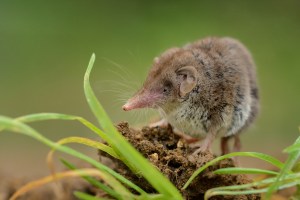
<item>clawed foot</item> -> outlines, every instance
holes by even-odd
[[[212,150],[209,148],[202,146],[200,147],[195,151],[191,154],[194,155],[196,155],[200,153],[204,153],[207,152],[212,153]]]
[[[201,152],[208,152],[212,153],[212,148],[211,150],[212,143],[215,137],[215,135],[211,133],[207,135],[203,141],[203,142],[199,148],[194,152],[193,151],[193,155],[195,155]],[[175,128],[173,128],[173,132],[177,135],[181,137],[185,142],[189,144],[193,144],[200,141],[200,139],[198,138],[194,138],[188,135],[187,135]],[[171,125],[164,119],[160,120],[160,121],[153,123],[152,123],[148,126],[152,128],[155,127],[167,127]]]
[[[194,138],[185,134],[177,129],[175,128],[173,128],[173,132],[177,135],[181,137],[182,139],[186,141],[186,143],[191,144],[199,141],[199,138]],[[153,128],[154,127],[161,127],[165,128],[169,126],[170,124],[166,121],[168,120],[163,119],[162,120],[150,124],[149,127]]]
[[[201,140],[199,138],[195,138],[185,134],[177,129],[176,128],[172,131],[177,135],[179,136],[188,144],[192,144],[197,142]]]
[[[214,141],[215,137],[215,135],[211,133],[207,135],[203,141],[203,142],[199,148],[194,152],[193,151],[193,155],[195,155],[201,152],[208,152],[212,153],[212,149],[211,149],[213,141]]]

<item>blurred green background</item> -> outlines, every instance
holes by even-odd
[[[242,41],[252,52],[257,64],[259,80],[261,90],[262,108],[260,116],[255,125],[242,136],[245,151],[258,151],[271,154],[283,159],[282,148],[292,143],[299,134],[298,129],[300,122],[300,1],[249,1],[215,1],[108,1],[76,0],[72,1],[0,1],[0,89],[1,93],[0,104],[0,114],[12,117],[39,112],[55,112],[79,115],[95,122],[85,100],[83,92],[83,77],[90,55],[95,51],[97,58],[91,80],[96,93],[114,122],[125,120],[137,125],[145,124],[150,120],[144,110],[128,114],[121,110],[121,106],[130,95],[141,85],[152,63],[153,58],[168,48],[178,46],[210,35],[235,37]],[[0,173],[13,173],[18,176],[46,173],[45,157],[48,148],[30,138],[15,134],[0,132]],[[53,140],[73,135],[97,138],[78,123],[52,121],[35,124],[34,127]],[[94,150],[79,147],[84,151],[96,157]],[[260,165],[246,159],[243,164]]]

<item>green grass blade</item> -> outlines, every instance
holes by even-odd
[[[167,200],[169,199],[164,196],[165,195],[159,194],[150,194],[146,196],[139,196],[135,198],[138,200]]]
[[[295,164],[293,167],[292,171],[295,172],[300,172],[300,161],[299,161],[296,163]]]
[[[111,200],[107,198],[96,197],[89,194],[83,193],[84,192],[75,191],[74,194],[74,196],[81,200]]]
[[[296,187],[296,191],[291,198],[291,200],[299,200],[300,198],[300,187],[299,183]]]
[[[269,189],[266,194],[266,199],[270,199],[272,194],[279,188],[281,180],[288,174],[297,162],[300,156],[300,148],[298,151],[294,151],[290,152],[287,160],[285,163],[284,167],[281,169],[280,173],[277,177],[276,181],[269,187]],[[300,137],[298,137],[296,141],[295,140],[294,145],[296,145],[300,144]]]
[[[78,116],[62,114],[58,113],[36,113],[38,114],[33,114],[22,116],[14,119],[16,120],[24,123],[28,123],[41,121],[50,120],[74,120],[78,121],[95,133],[103,139],[109,143],[108,141],[109,139],[103,131],[94,125],[90,122],[83,118]],[[1,128],[0,130],[1,132]]]
[[[204,199],[207,200],[213,196],[222,195],[236,195],[251,194],[255,194],[262,193],[266,191],[266,189],[252,189],[252,190],[236,191],[230,191],[224,190],[226,191],[220,190],[216,190],[212,191],[208,190],[205,194]]]
[[[296,141],[295,141],[293,145],[290,146],[285,149],[284,148],[284,152],[288,153],[292,153],[294,151],[300,151],[300,137],[298,137]]]
[[[225,186],[221,187],[213,188],[209,190],[205,193],[205,198],[206,200],[213,196],[220,195],[236,195],[251,194],[264,193],[268,191],[269,187],[265,187],[276,180],[276,178],[270,178],[261,181],[255,182],[249,184],[230,186]],[[298,174],[297,176],[292,179],[286,179],[281,181],[278,189],[283,189],[292,187],[299,184],[300,183],[299,176]],[[250,187],[257,187],[260,189],[254,189]],[[290,178],[293,176],[291,175],[288,177]],[[260,188],[263,187],[265,188]],[[246,189],[249,188],[251,189]]]
[[[262,174],[273,175],[277,175],[280,173],[268,170],[259,169],[253,168],[244,168],[234,167],[230,167],[228,168],[222,168],[215,171],[213,172],[216,174]]]
[[[35,130],[29,126],[16,120],[7,117],[1,116],[0,117],[0,129],[6,129],[13,132],[21,133],[25,135],[29,136],[41,142],[50,147],[78,158],[85,161],[89,163],[100,170],[100,171],[104,171],[107,172],[112,175],[120,181],[125,184],[142,194],[146,194],[142,189],[125,178],[108,167],[89,157],[73,149],[66,146],[60,145],[54,142],[53,142],[40,134]]]
[[[237,156],[241,156],[252,157],[257,158],[270,163],[275,166],[281,169],[284,166],[282,162],[281,162],[277,159],[271,156],[265,154],[254,152],[235,152],[221,156],[218,157],[207,163],[195,171],[189,179],[185,184],[182,189],[186,189],[189,185],[194,179],[197,176],[208,167],[220,161],[225,159],[230,158]]]
[[[243,190],[249,188],[257,187],[258,188],[264,188],[269,186],[270,184],[275,182],[276,181],[276,177],[272,177],[261,180],[252,182],[247,184],[237,185],[225,186],[219,187],[216,189],[229,190]],[[296,173],[298,174],[290,174],[286,176],[282,182],[287,183],[291,183],[295,181],[300,181],[300,173]],[[217,188],[215,188],[210,189],[213,190]]]
[[[131,168],[138,170],[139,173],[143,175],[148,182],[160,193],[170,198],[175,199],[182,199],[181,195],[174,185],[165,177],[154,167],[137,151],[132,147],[129,143],[116,129],[96,97],[91,87],[89,80],[89,76],[91,72],[95,59],[94,53],[91,58],[86,72],[84,78],[84,90],[87,101],[91,109],[98,121],[100,125],[106,133],[108,138],[110,138],[112,145],[111,145],[118,154],[126,160],[125,164],[126,164]]]
[[[95,148],[105,152],[113,157],[117,159],[119,159],[119,157],[112,148],[100,142],[95,141],[87,138],[79,137],[65,137],[67,138],[60,139],[57,143],[61,144],[76,143],[82,144],[87,146]]]
[[[290,146],[285,149],[284,150],[285,153],[290,153],[294,151],[299,151],[300,149],[300,144],[298,143],[299,144],[295,144]]]
[[[41,121],[50,120],[73,120],[77,118],[77,116],[71,115],[62,114],[56,113],[39,113],[35,114],[31,114],[23,116],[22,116],[15,118],[17,120],[24,123],[28,123]]]
[[[81,176],[92,185],[100,189],[116,199],[121,199],[121,196],[115,191],[109,187],[90,176]],[[76,170],[77,168],[73,165],[67,161],[63,159],[60,159],[63,164],[68,168],[72,170]]]

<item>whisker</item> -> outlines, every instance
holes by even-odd
[[[130,75],[128,71],[123,68],[125,67],[121,65],[108,58],[103,57],[100,59],[102,59],[113,65],[119,69],[127,75],[125,76],[132,77],[133,76],[131,73]]]
[[[110,84],[111,86],[115,86],[117,85],[121,87],[127,88],[128,89],[133,90],[135,89],[132,85],[128,84],[128,80],[126,83],[125,81],[123,82],[119,80],[100,80],[102,81],[97,81],[96,83],[105,85]],[[132,82],[131,84],[133,84]]]

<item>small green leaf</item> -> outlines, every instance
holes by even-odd
[[[260,169],[252,168],[244,168],[233,167],[229,168],[222,168],[215,171],[213,172],[216,174],[261,174],[274,175],[278,175],[278,172],[274,172],[274,171]]]

